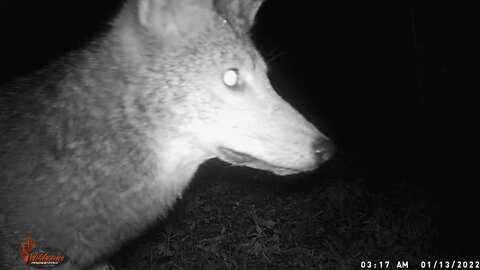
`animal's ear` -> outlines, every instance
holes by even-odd
[[[219,13],[223,16],[234,25],[234,26],[247,31],[251,28],[254,23],[255,17],[262,4],[265,0],[214,0],[214,4]]]
[[[137,13],[139,23],[149,31],[153,35],[163,42],[169,42],[181,39],[187,39],[203,30],[211,20],[212,0],[138,0]]]

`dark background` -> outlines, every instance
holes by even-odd
[[[475,185],[478,180],[472,173],[476,160],[473,144],[469,142],[470,129],[479,123],[473,119],[474,99],[469,98],[463,93],[476,90],[464,79],[470,74],[468,64],[471,58],[470,39],[479,33],[470,30],[472,8],[437,3],[433,4],[409,2],[367,3],[356,3],[276,0],[267,2],[259,12],[254,38],[270,66],[272,82],[279,93],[337,143],[341,152],[359,154],[363,167],[376,171],[378,182],[407,180],[413,187],[432,192],[446,214],[443,245],[446,250],[460,250],[466,254],[474,255],[478,239],[478,190]],[[0,83],[6,82],[17,76],[31,72],[68,51],[81,47],[97,32],[102,30],[118,9],[120,1],[20,1],[6,0],[0,5],[0,29],[1,33],[0,52]]]

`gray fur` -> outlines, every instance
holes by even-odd
[[[130,0],[112,23],[111,29],[96,39],[86,48],[61,59],[28,78],[21,78],[3,87],[0,103],[0,265],[6,269],[25,269],[11,245],[15,245],[28,234],[34,237],[38,246],[46,246],[64,251],[72,262],[59,269],[90,269],[104,267],[101,260],[116,251],[121,244],[135,236],[156,220],[163,217],[180,195],[201,163],[210,158],[221,157],[207,139],[207,135],[197,136],[198,127],[206,127],[228,112],[220,97],[210,93],[211,89],[221,85],[221,70],[231,68],[231,63],[241,63],[253,67],[261,76],[261,83],[270,87],[265,74],[265,64],[249,40],[248,31],[261,1],[216,1],[198,0],[193,7],[190,0],[137,0],[162,6],[159,12],[177,12],[180,17],[188,6],[198,17],[183,17],[167,31],[160,27],[174,21],[139,22],[137,1]],[[302,138],[309,139],[321,134],[271,91],[266,89],[265,99],[272,99],[271,116],[291,115],[300,121]],[[194,31],[188,31],[183,24],[190,26],[195,25]]]

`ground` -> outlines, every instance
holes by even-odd
[[[316,174],[280,178],[266,172],[228,167],[224,164],[210,164],[211,169],[202,169],[183,198],[177,204],[167,219],[162,221],[143,236],[127,246],[112,261],[112,265],[120,270],[125,269],[356,269],[361,267],[361,263],[389,261],[391,267],[399,262],[408,262],[411,267],[419,266],[420,260],[430,259],[437,255],[435,247],[439,232],[438,223],[440,212],[428,193],[408,186],[404,180],[379,189],[372,188],[372,183],[367,179],[372,177],[372,172],[356,167],[355,157],[342,155]],[[222,168],[220,172],[213,168]]]

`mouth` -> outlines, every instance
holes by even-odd
[[[235,165],[246,166],[258,169],[271,171],[276,174],[281,175],[295,174],[304,171],[304,170],[295,169],[287,167],[280,166],[269,163],[253,156],[245,153],[236,151],[229,148],[219,147],[220,157],[222,159],[225,161]]]

